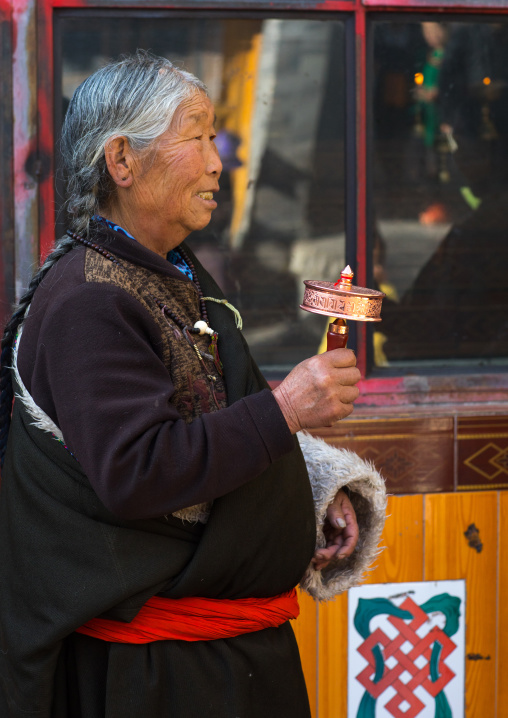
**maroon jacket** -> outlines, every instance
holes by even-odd
[[[153,298],[162,300],[192,326],[200,317],[197,292],[194,284],[173,265],[131,239],[108,229],[100,229],[96,238],[121,259],[123,270],[92,250],[78,246],[52,268],[36,292],[21,336],[18,363],[21,378],[35,401],[61,429],[67,447],[78,460],[104,505],[120,518],[137,519],[159,516],[222,496],[252,479],[295,446],[279,407],[268,389],[230,403],[220,382],[216,391],[223,409],[218,412],[198,358],[175,327],[167,323]],[[228,351],[227,339],[219,332],[219,351]],[[230,314],[229,308],[211,306],[210,312]],[[200,336],[201,350],[206,350],[209,338]]]

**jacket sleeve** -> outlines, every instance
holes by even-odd
[[[356,514],[359,527],[359,540],[352,554],[347,559],[333,561],[324,570],[317,570],[310,564],[300,584],[303,589],[317,600],[327,601],[361,582],[363,576],[375,560],[380,551],[379,544],[385,520],[386,508],[386,492],[385,483],[382,477],[371,464],[363,460],[353,452],[331,446],[324,441],[305,432],[298,432],[298,437],[307,466],[313,493],[316,518],[316,548],[324,547],[326,543],[323,528],[327,509],[339,489],[347,487]]]
[[[258,475],[281,456],[293,449],[293,440],[281,411],[268,389],[240,400],[225,409],[205,415],[189,424],[184,421],[170,401],[175,388],[159,353],[160,335],[158,327],[140,303],[121,289],[107,284],[86,283],[72,289],[57,306],[51,306],[41,319],[29,315],[28,321],[40,321],[35,362],[27,367],[23,362],[23,339],[20,343],[20,374],[35,402],[59,427],[66,445],[81,465],[99,497],[108,509],[122,519],[140,519],[166,515],[183,508],[210,501],[235,489]]]

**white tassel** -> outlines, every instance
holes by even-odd
[[[236,327],[241,331],[243,327],[243,321],[239,311],[231,304],[225,299],[220,299],[209,297],[204,297],[204,301],[211,301],[217,303],[222,304],[228,307],[235,315],[235,319]]]

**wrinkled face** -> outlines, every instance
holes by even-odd
[[[145,161],[142,170],[138,175],[134,188],[136,209],[140,218],[145,217],[149,225],[159,224],[175,242],[179,243],[192,231],[203,228],[209,223],[213,209],[217,206],[212,194],[220,189],[218,183],[222,166],[215,143],[214,108],[210,100],[201,92],[179,107],[168,130],[159,139],[155,154]]]

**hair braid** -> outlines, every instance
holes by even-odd
[[[13,346],[16,335],[37,288],[47,273],[58,260],[76,246],[77,242],[68,236],[64,236],[57,242],[53,251],[49,254],[44,263],[31,280],[27,290],[21,298],[17,307],[5,328],[1,343],[0,368],[0,467],[3,465],[11,419],[12,403],[14,395],[11,370],[13,358]]]

